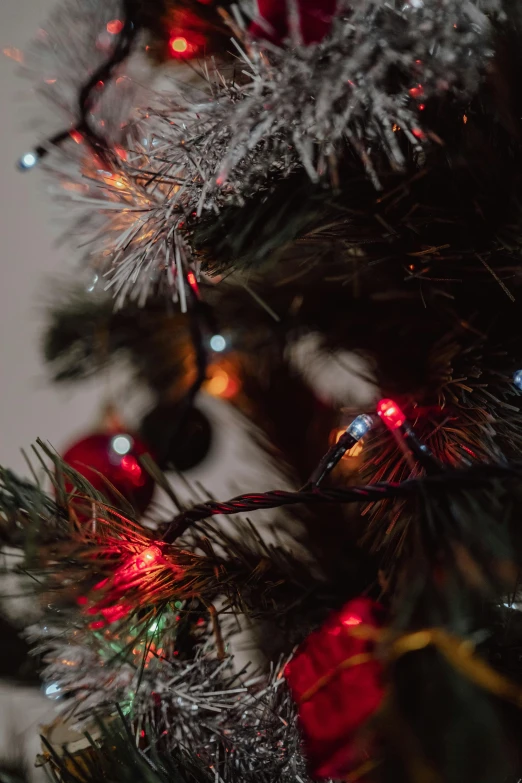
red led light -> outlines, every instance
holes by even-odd
[[[396,429],[402,426],[406,420],[406,417],[394,401],[389,399],[382,399],[377,406],[377,412],[380,417],[391,430]]]
[[[359,625],[362,623],[362,619],[360,616],[356,615],[348,615],[342,619],[342,624],[346,626],[351,627]]]
[[[107,31],[111,34],[119,34],[122,30],[124,26],[123,20],[115,19],[108,22],[106,26]]]
[[[181,36],[177,36],[172,38],[170,42],[170,46],[173,51],[177,53],[185,53],[188,49],[188,44],[187,39]]]
[[[197,296],[199,296],[199,289],[198,285],[197,280],[194,273],[191,270],[187,275],[187,280],[190,286],[196,295]]]
[[[160,560],[162,556],[161,550],[156,546],[150,546],[137,556],[134,562],[135,568],[140,571],[152,566]]]
[[[181,58],[190,56],[194,51],[195,47],[190,44],[186,37],[176,34],[171,37],[169,41],[169,47],[171,54],[175,57],[181,57]]]
[[[422,96],[424,94],[424,90],[423,86],[420,84],[415,87],[411,88],[409,91],[410,96],[414,98],[418,98]]]

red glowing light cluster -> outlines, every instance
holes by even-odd
[[[111,583],[109,579],[105,578],[96,584],[92,590],[97,591],[110,586],[108,594],[100,601],[91,604],[86,596],[80,596],[77,600],[78,605],[84,607],[85,614],[99,617],[90,623],[90,627],[94,630],[100,629],[125,617],[134,608],[125,599],[126,590],[139,584],[139,579],[147,570],[154,567],[163,562],[163,556],[160,547],[152,545],[140,552],[130,556],[115,572]],[[114,603],[110,603],[112,599]]]
[[[395,402],[389,399],[382,399],[377,406],[377,412],[379,416],[384,422],[390,430],[398,429],[400,427],[405,423],[406,417]]]

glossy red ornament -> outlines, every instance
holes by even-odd
[[[109,501],[117,503],[117,497],[112,493],[104,478],[142,514],[151,502],[155,486],[152,478],[140,464],[138,458],[148,452],[147,447],[134,435],[124,432],[98,432],[84,438],[73,445],[64,453],[63,460],[87,479],[95,488],[106,496]],[[68,485],[67,490],[72,492],[72,486]]]
[[[320,42],[329,32],[338,4],[337,0],[294,0],[294,4],[298,14],[299,33],[304,44],[309,44]],[[285,39],[290,38],[290,27],[289,22],[290,4],[284,0],[257,0],[257,13],[250,27],[250,33],[255,37],[264,39],[280,45]]]
[[[383,696],[382,669],[380,662],[372,655],[375,641],[371,636],[371,630],[381,627],[383,619],[383,607],[366,598],[358,598],[351,601],[339,612],[332,614],[323,627],[309,636],[286,667],[285,676],[298,707],[300,724],[311,775],[317,779],[346,779],[346,775],[368,760],[369,748],[358,735],[360,729],[381,704]]]

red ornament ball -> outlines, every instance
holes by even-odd
[[[87,479],[95,489],[105,495],[109,501],[117,505],[117,496],[111,489],[107,481],[141,513],[145,512],[151,501],[155,486],[154,481],[147,471],[140,465],[138,458],[149,451],[143,442],[137,437],[126,432],[99,432],[87,436],[70,447],[63,456],[63,461]],[[68,484],[65,489],[72,491],[72,485]]]
[[[338,0],[295,0],[295,8],[297,15],[298,31],[305,45],[320,42],[328,33],[337,10]],[[268,40],[279,45],[290,36],[289,13],[290,4],[279,0],[257,0],[258,13],[250,27],[250,32],[254,37]]]
[[[285,669],[285,675],[294,699],[298,706],[299,720],[311,776],[316,779],[345,779],[365,761],[371,753],[368,738],[363,741],[359,730],[379,707],[383,699],[382,666],[373,653],[375,643],[371,631],[382,626],[383,612],[381,606],[366,598],[358,598],[351,601],[339,612],[333,613],[324,625],[306,639]]]

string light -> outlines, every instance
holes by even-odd
[[[60,692],[60,686],[56,683],[52,683],[46,687],[45,690],[45,695],[49,697],[50,698],[57,698]]]
[[[132,448],[133,444],[133,439],[129,435],[125,434],[119,434],[114,436],[111,442],[111,447],[117,454],[122,455],[127,455]]]
[[[220,334],[216,334],[211,337],[210,342],[210,346],[213,351],[218,353],[222,352],[226,349],[227,345],[226,339]]]
[[[29,170],[35,167],[39,160],[39,156],[34,152],[27,152],[19,159],[18,164],[18,168],[23,171]]]
[[[199,299],[199,288],[197,280],[195,274],[190,270],[187,275],[187,280],[195,296]]]
[[[186,38],[182,36],[176,36],[170,39],[170,47],[174,53],[181,54],[187,52],[188,48],[188,43]]]
[[[169,41],[169,47],[171,54],[175,57],[181,58],[189,56],[192,53],[193,49],[186,37],[176,34],[171,37]]]
[[[136,570],[141,571],[154,565],[162,558],[162,554],[161,550],[158,546],[152,545],[139,554],[134,561],[134,566]]]
[[[362,453],[363,449],[363,442],[364,441],[360,440],[351,448],[347,450],[345,454],[343,455],[342,460],[347,460],[352,459],[358,457]],[[346,432],[346,428],[341,428],[334,431],[330,441],[333,444],[337,444]]]
[[[415,456],[428,473],[433,473],[440,472],[442,465],[433,455],[427,445],[423,443],[419,440],[400,407],[392,399],[382,399],[377,406],[377,413],[381,419],[391,431],[399,436],[399,443],[403,443]]]
[[[239,381],[233,374],[228,372],[222,367],[218,365],[213,365],[208,370],[208,378],[204,385],[205,391],[212,396],[227,399],[235,396],[240,389],[240,385]]]
[[[515,386],[518,390],[522,391],[522,370],[518,370],[514,373],[513,378],[513,382]]]
[[[119,34],[123,30],[124,24],[120,19],[115,19],[108,22],[106,26],[107,32],[113,35]]]
[[[389,399],[383,399],[378,403],[377,412],[379,416],[384,422],[388,428],[392,430],[400,428],[406,422],[406,417],[395,402]]]
[[[308,485],[319,486],[343,457],[348,450],[352,449],[368,432],[374,424],[374,418],[363,413],[355,418],[325,455],[309,479]]]

